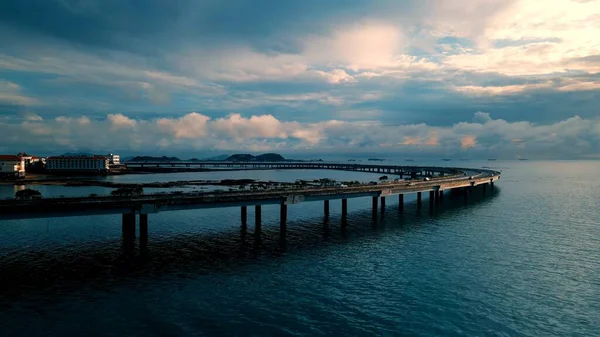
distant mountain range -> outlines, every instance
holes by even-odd
[[[223,161],[230,157],[228,156],[230,155],[217,155],[219,156],[208,157],[210,158],[205,158],[204,161]]]
[[[235,154],[230,156],[225,159],[225,161],[231,161],[235,162],[242,161],[247,162],[245,161],[266,162],[274,162],[287,161],[284,157],[278,154],[274,153],[267,153],[256,156],[249,154]]]
[[[182,160],[176,157],[170,157],[164,156],[160,157],[146,156],[136,156],[131,159],[131,161],[138,162],[152,161],[153,162],[165,162],[180,161]]]
[[[287,161],[284,157],[279,154],[273,153],[267,153],[255,156],[250,154],[247,154],[221,155],[203,159],[192,158],[186,161],[219,161],[242,162],[276,162]],[[142,162],[167,162],[182,161],[182,159],[175,157],[170,157],[164,156],[160,157],[150,156],[137,156],[135,157],[127,158],[126,162],[127,161]]]
[[[92,156],[95,154],[83,152],[76,152],[70,153],[72,152],[68,152],[61,155],[62,156]]]

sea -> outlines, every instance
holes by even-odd
[[[255,232],[253,210],[250,206],[246,230],[240,224],[240,208],[205,209],[150,214],[148,254],[123,249],[120,215],[0,221],[0,336],[331,336],[600,336],[600,161],[451,161],[407,162],[402,159],[389,159],[381,164],[489,167],[503,172],[493,191],[475,191],[468,200],[447,194],[441,207],[430,211],[425,194],[422,207],[417,207],[415,194],[405,195],[405,208],[398,207],[398,197],[388,197],[384,211],[373,218],[369,197],[348,200],[348,226],[341,226],[341,201],[331,201],[329,218],[324,217],[322,201],[289,205],[287,234],[280,235],[278,206],[262,206],[263,231]],[[293,181],[297,179],[376,180],[379,174],[318,170],[277,170],[269,171],[203,172],[111,176],[103,179],[126,182],[170,181],[195,179],[253,178],[262,180]],[[48,197],[110,194],[111,188],[28,185]],[[11,198],[22,186],[0,185],[0,198]],[[147,190],[145,192],[202,190],[202,186]]]

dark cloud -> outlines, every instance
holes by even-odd
[[[572,134],[560,139],[555,148],[540,146],[541,139],[553,145],[553,138],[546,139],[540,132],[535,141],[506,132],[500,139],[493,129],[477,129],[475,146],[470,138],[468,148],[475,152],[500,146],[507,153],[538,145],[540,150],[569,153],[564,150],[577,145],[582,152],[595,152],[597,135],[579,125],[582,121],[593,121],[598,115],[600,75],[592,70],[600,63],[598,54],[570,59],[565,57],[548,66],[548,73],[535,68],[551,47],[567,43],[566,38],[519,38],[487,41],[492,47],[484,47],[480,40],[489,17],[513,2],[500,0],[472,1],[464,4],[447,0],[0,0],[0,44],[6,47],[0,52],[0,121],[11,121],[2,127],[16,129],[29,115],[51,121],[60,116],[78,118],[87,115],[95,123],[80,125],[81,129],[111,127],[105,120],[108,114],[120,113],[139,121],[138,127],[148,134],[137,134],[138,140],[152,149],[167,146],[171,150],[200,147],[207,151],[212,149],[196,142],[167,138],[160,144],[153,137],[166,137],[154,128],[143,128],[144,122],[161,118],[178,119],[196,110],[214,120],[239,113],[242,118],[270,115],[281,121],[322,124],[332,120],[375,121],[380,124],[344,124],[344,127],[328,129],[325,139],[318,144],[335,152],[335,147],[350,149],[353,146],[362,151],[378,151],[377,147],[404,141],[397,131],[411,137],[406,143],[419,143],[406,151],[463,151],[460,132],[449,132],[453,125],[471,120],[475,111],[490,111],[496,127],[504,122],[518,130],[522,122],[551,126],[566,121],[577,124],[583,138]],[[526,60],[521,71],[520,59],[504,62],[511,53],[538,44],[535,61]],[[128,137],[112,138],[95,131],[107,147],[134,141]],[[58,123],[68,134],[69,146],[76,146],[77,137],[87,137]],[[61,137],[44,134],[45,148],[61,145]],[[443,62],[451,56],[482,56]],[[33,132],[44,130],[41,123],[28,125]],[[19,132],[8,133],[16,145],[20,137]],[[320,129],[305,130],[307,139]],[[361,129],[376,128],[382,132],[362,132]],[[257,148],[262,145],[257,141],[248,145]],[[439,135],[430,135],[427,130],[437,130]],[[523,132],[540,131],[531,127]],[[288,149],[298,144],[289,141]]]
[[[324,2],[319,0],[307,0],[303,1],[239,0],[222,1],[218,0],[111,0],[97,1],[75,0],[9,0],[0,2],[0,22],[6,27],[19,32],[52,37],[90,48],[104,48],[148,52],[154,49],[161,49],[180,44],[194,44],[249,43],[262,50],[281,52],[294,50],[289,37],[297,33],[318,32],[339,23],[340,18],[345,17],[357,19],[379,5],[367,0],[333,0]],[[379,4],[389,3],[380,0]]]

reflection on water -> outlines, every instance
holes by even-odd
[[[461,195],[446,195],[441,209],[430,211],[426,194],[421,208],[416,205],[415,195],[406,195],[404,211],[400,213],[395,196],[388,198],[385,212],[372,219],[370,198],[348,199],[348,226],[341,227],[340,201],[331,201],[329,218],[324,217],[322,202],[289,205],[286,236],[279,233],[279,208],[275,205],[262,207],[262,232],[255,233],[253,207],[248,207],[248,229],[240,227],[240,208],[209,209],[158,213],[149,216],[149,239],[147,255],[142,252],[138,238],[133,247],[127,247],[121,239],[121,216],[110,216],[0,221],[0,336],[81,336],[83,330],[86,336],[167,336],[228,335],[379,336],[412,335],[596,336],[600,330],[600,286],[598,275],[600,256],[599,218],[600,180],[592,179],[600,170],[600,162],[486,162],[469,161],[469,167],[493,166],[504,173],[494,192],[484,197],[476,192],[466,205]],[[102,194],[101,190],[38,186],[47,194],[71,195]],[[294,180],[302,173],[270,171],[274,180]],[[0,197],[14,195],[14,186],[0,186]],[[204,179],[195,173],[191,179]]]
[[[370,210],[362,210],[349,213],[347,226],[343,226],[339,217],[298,218],[288,224],[286,231],[281,232],[278,225],[264,226],[258,233],[251,222],[248,226],[224,226],[224,230],[207,233],[186,233],[165,237],[153,237],[151,233],[147,250],[139,245],[139,232],[135,241],[131,243],[117,236],[81,244],[38,249],[31,247],[29,251],[15,250],[13,254],[0,256],[0,294],[6,298],[17,299],[31,292],[46,291],[62,291],[82,283],[96,286],[111,285],[124,278],[149,278],[170,273],[208,273],[224,268],[232,268],[237,265],[250,263],[260,258],[275,258],[284,256],[287,250],[299,251],[307,249],[317,249],[325,245],[342,244],[351,240],[359,240],[366,235],[388,231],[400,231],[423,225],[439,216],[460,216],[460,209],[466,206],[462,194],[453,197],[448,193],[443,203],[434,209],[430,208],[426,198],[421,207],[414,202],[407,204],[401,209],[397,206],[397,196],[388,197],[387,209],[383,211],[379,208],[375,218]],[[475,193],[468,202],[473,205],[489,202],[500,192],[498,188],[492,194]],[[115,226],[120,226],[120,217],[113,217]],[[363,203],[368,205],[368,198],[362,198]]]

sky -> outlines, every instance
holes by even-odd
[[[600,159],[600,0],[468,0],[276,0],[0,0],[0,153],[26,152],[42,155],[78,152],[196,156],[238,152],[319,155],[331,154],[346,155],[375,154],[414,157],[471,158]]]

